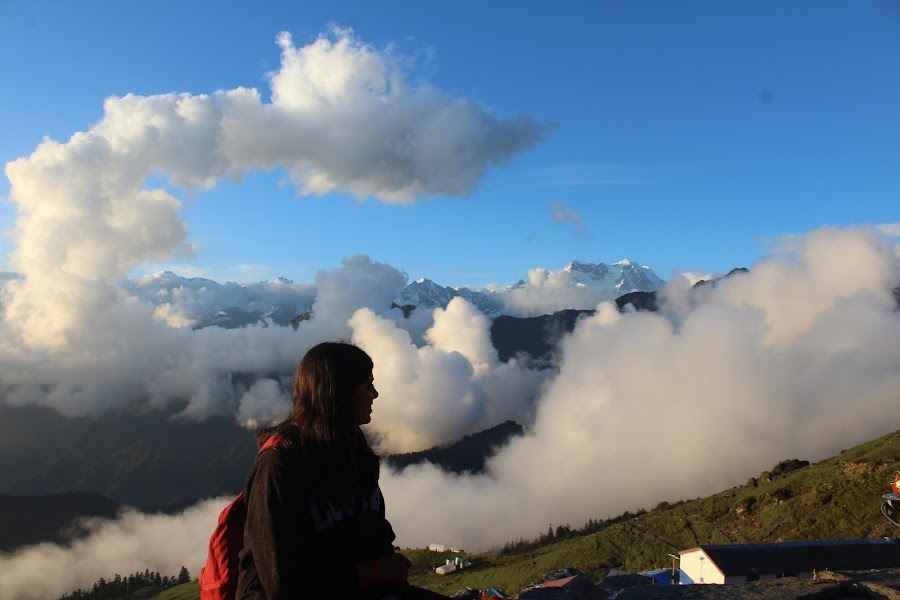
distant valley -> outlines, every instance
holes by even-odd
[[[16,522],[3,523],[7,547],[37,541],[58,541],[76,516],[109,516],[125,505],[147,511],[174,512],[203,498],[234,493],[242,487],[256,453],[254,434],[227,417],[214,417],[201,421],[173,418],[179,407],[173,406],[169,411],[111,412],[96,418],[66,418],[49,408],[34,406],[12,407],[0,403],[0,495],[0,514],[23,514],[23,506],[44,515],[34,517],[35,526],[13,534]],[[593,310],[566,310],[534,317],[498,316],[491,321],[491,340],[503,362],[519,356],[539,366],[553,369],[560,340],[576,326],[578,320],[593,314]],[[454,472],[480,472],[487,457],[523,430],[519,424],[507,422],[435,448],[385,457],[387,465],[400,469],[426,460]],[[616,304],[621,311],[655,311],[660,307],[656,292],[637,291],[617,297]],[[72,509],[58,510],[54,501],[70,505]],[[45,496],[40,500],[23,500],[21,496]],[[695,287],[715,285],[718,281],[700,282]]]
[[[253,434],[227,417],[211,417],[201,421],[173,418],[179,407],[174,405],[169,411],[110,412],[96,418],[66,418],[50,408],[35,406],[11,407],[0,402],[0,494],[34,495],[79,492],[100,494],[114,502],[147,510],[173,510],[190,504],[201,498],[232,493],[242,487],[257,450]],[[559,340],[573,330],[579,318],[592,314],[593,310],[568,310],[529,318],[498,316],[491,323],[491,340],[502,361],[521,356],[541,367],[553,367]],[[468,438],[468,442],[387,458],[388,463],[402,467],[426,459],[454,471],[480,471],[486,456],[501,442],[521,432],[519,425],[507,423]],[[615,300],[620,310],[657,310],[656,292],[630,292]]]

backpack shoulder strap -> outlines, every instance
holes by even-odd
[[[258,450],[257,455],[257,459],[266,451],[274,448],[286,446],[289,443],[283,435],[277,433],[268,437]],[[256,474],[257,467],[254,465],[243,489],[239,496],[245,503],[249,495],[253,480]]]
[[[270,449],[287,445],[287,439],[281,434],[277,433],[268,437],[258,450],[258,455],[260,455],[265,451]]]

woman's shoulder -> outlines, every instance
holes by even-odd
[[[279,471],[296,463],[301,452],[300,438],[294,427],[278,426],[257,432],[257,440],[258,448],[256,462],[257,470],[272,471]]]

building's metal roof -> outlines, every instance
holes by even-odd
[[[566,586],[575,579],[577,575],[572,576],[545,582],[540,587],[549,588],[561,588]]]
[[[705,545],[681,551],[680,555],[702,549],[716,565],[723,574],[733,576],[757,574],[786,574],[824,570],[859,570],[900,567],[900,545],[892,540],[861,539],[857,540],[828,540],[793,542],[770,544],[741,544]]]

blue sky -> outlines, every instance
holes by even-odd
[[[4,84],[0,88],[0,162],[29,154],[45,135],[61,141],[99,120],[106,96],[176,92],[202,93],[244,85],[257,88],[268,98],[267,73],[279,67],[276,33],[290,30],[297,45],[307,44],[333,24],[352,27],[361,40],[411,58],[411,79],[428,81],[451,95],[473,99],[502,117],[523,114],[558,125],[548,139],[486,175],[475,192],[463,198],[435,198],[402,207],[335,194],[318,198],[298,198],[279,172],[253,174],[239,184],[223,183],[208,192],[186,195],[182,214],[199,252],[192,260],[175,263],[220,279],[255,279],[283,275],[302,281],[351,254],[364,253],[408,272],[458,286],[513,282],[535,266],[558,268],[571,259],[612,261],[627,256],[652,266],[664,278],[676,270],[722,271],[754,262],[777,237],[822,226],[898,222],[900,126],[900,9],[895,2],[748,3],[744,6],[718,2],[452,3],[445,6],[385,2],[226,4],[182,3],[0,2],[0,52]],[[582,227],[552,219],[554,202],[580,215]],[[9,230],[15,219],[15,207],[0,203],[0,229]],[[11,246],[7,239],[0,246],[0,271]],[[9,181],[2,177],[0,195],[9,193]]]

